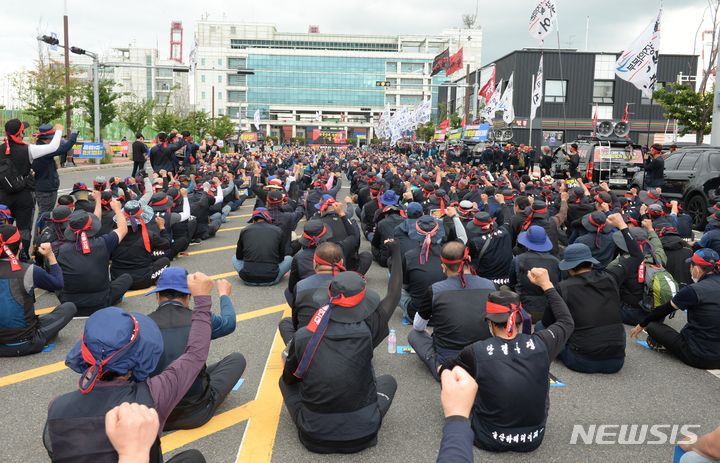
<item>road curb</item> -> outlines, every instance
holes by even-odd
[[[123,167],[132,167],[132,162],[123,162],[119,163],[107,164],[92,165],[76,167],[71,167],[59,168],[58,171],[59,174],[87,171],[95,170],[99,170]]]

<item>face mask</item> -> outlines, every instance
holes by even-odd
[[[693,271],[691,271],[691,277],[694,283],[697,283],[699,281],[699,277],[695,277],[695,272]]]

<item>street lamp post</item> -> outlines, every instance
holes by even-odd
[[[99,58],[97,54],[85,50],[77,47],[70,47],[70,52],[81,55],[89,55],[93,60],[93,85],[94,117],[94,142],[99,144],[101,139],[100,128],[100,120],[99,97]]]

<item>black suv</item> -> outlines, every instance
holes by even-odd
[[[577,141],[580,160],[578,167],[578,171],[584,178],[598,185],[602,181],[607,181],[611,188],[627,189],[635,173],[642,169],[643,157],[640,146],[631,144],[627,139],[619,139],[584,137],[580,137]],[[553,160],[554,174],[555,178],[567,178],[566,174],[569,168],[569,163],[561,151],[562,147],[569,153],[570,142],[555,150]]]
[[[665,157],[664,182],[662,189],[662,195],[668,200],[677,200],[685,212],[693,217],[693,227],[697,230],[703,230],[707,222],[708,208],[720,200],[720,148],[705,146],[694,146],[681,148]],[[632,180],[631,187],[636,187],[639,191],[643,186],[644,172],[637,172]]]

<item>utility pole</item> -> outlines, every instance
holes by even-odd
[[[214,84],[212,87],[212,104],[211,111],[212,131],[213,140],[215,136],[214,130],[215,126],[215,111],[214,113],[215,107],[215,99],[214,94],[215,96],[214,88]]]
[[[466,125],[469,118],[469,101],[470,103],[469,96],[469,92],[472,87],[468,86],[470,85],[469,79],[470,81],[470,66],[471,65],[467,64],[466,69],[466,81],[467,87],[465,93],[465,115]]]
[[[713,107],[713,117],[711,133],[711,146],[716,147],[720,147],[720,85],[715,85],[715,89]],[[717,53],[717,62],[715,63],[720,63],[720,53]],[[716,65],[717,70],[717,64]]]
[[[67,4],[67,0],[64,0],[64,14],[63,18],[64,28],[64,44],[65,54],[64,58],[65,64],[65,83],[66,87],[65,104],[69,108],[70,104],[70,99],[69,86],[70,82],[69,69],[69,42],[68,27]],[[71,109],[66,110],[66,133],[69,134],[71,127]]]

